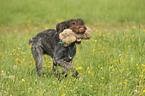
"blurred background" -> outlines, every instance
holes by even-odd
[[[85,21],[87,25],[91,25],[92,26],[101,24],[114,26],[116,25],[137,24],[145,24],[145,0],[0,0],[0,22],[1,26],[6,26],[10,27],[11,26],[22,27],[26,25],[27,24],[31,23],[32,26],[41,26],[49,24],[54,25],[59,22],[70,19],[75,18],[81,18]]]

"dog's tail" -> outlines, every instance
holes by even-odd
[[[28,44],[31,45],[33,41],[33,38],[30,39]]]

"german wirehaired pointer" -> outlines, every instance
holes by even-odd
[[[78,33],[81,32],[85,32],[86,28],[84,25],[84,21],[81,19],[70,19],[72,20],[65,21],[57,24],[56,26],[56,30],[52,29],[50,29],[43,31],[39,33],[34,37],[33,37],[29,40],[29,44],[32,44],[31,51],[32,49],[32,52],[35,62],[37,73],[41,78],[41,72],[43,64],[43,55],[46,54],[50,56],[53,60],[53,68],[52,70],[54,74],[60,77],[60,75],[62,75],[66,77],[69,70],[70,70],[74,73],[72,75],[75,77],[77,77],[78,73],[75,69],[76,68],[73,68],[72,64],[71,64],[74,57],[76,53],[76,44],[74,43],[79,43],[82,41],[80,40],[81,39],[77,40],[68,46],[66,47],[59,43],[60,41],[59,37],[59,33],[60,33],[65,29],[71,28],[74,32]],[[62,73],[58,74],[56,71],[57,66],[60,66],[64,68],[64,71]]]

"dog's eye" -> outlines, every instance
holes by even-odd
[[[73,22],[72,25],[75,25],[77,23]]]

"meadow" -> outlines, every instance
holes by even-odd
[[[145,6],[145,0],[79,0],[77,2],[74,0],[45,0],[41,1],[37,0],[0,0],[0,67],[0,96],[144,96],[145,94],[145,26],[145,12],[144,14]],[[52,74],[52,60],[49,56],[45,55],[44,58],[44,63],[42,72],[43,74],[42,78],[38,77],[36,72],[35,63],[33,57],[31,53],[31,48],[28,44],[29,39],[34,36],[41,31],[51,28],[55,29],[56,24],[61,21],[70,19],[72,18],[82,18],[85,22],[87,27],[88,26],[91,28],[93,32],[91,39],[87,40],[83,40],[81,44],[77,46],[77,52],[75,57],[73,61],[73,65],[79,73],[79,78],[76,79],[71,76],[71,72],[70,71],[68,77],[60,81]],[[58,71],[62,72],[62,68],[58,68]]]

